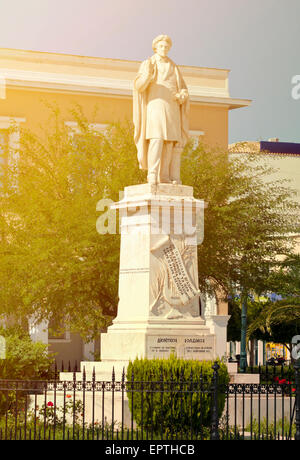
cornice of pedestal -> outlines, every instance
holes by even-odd
[[[207,318],[207,321],[211,320],[214,323],[221,327],[226,327],[231,316],[232,315],[211,315],[211,316]]]
[[[125,187],[124,192],[124,197],[126,198],[131,196],[135,196],[148,194],[155,195],[177,196],[184,197],[193,197],[193,187],[185,185],[161,183],[157,184],[152,184],[147,183],[143,184],[139,184]]]
[[[123,209],[127,208],[152,206],[153,208],[158,207],[170,207],[173,202],[175,206],[182,204],[187,207],[192,207],[196,205],[197,208],[205,208],[209,205],[203,201],[205,200],[200,200],[193,197],[193,187],[184,185],[162,184],[152,185],[154,184],[140,184],[133,186],[125,187],[123,199],[111,205],[111,209]]]
[[[207,208],[208,204],[203,201],[194,198],[174,197],[157,196],[149,195],[145,195],[137,198],[124,199],[111,205],[110,208],[113,209],[119,209],[134,208],[139,207],[139,208],[151,206],[152,209],[159,208],[169,208],[172,206],[184,206],[186,209],[195,207],[196,205],[197,209],[203,208]]]
[[[205,320],[201,317],[197,317],[189,319],[173,319],[153,318],[149,317],[149,318],[145,320],[139,319],[130,319],[130,321],[121,320],[117,319],[113,320],[113,325],[108,328],[109,333],[110,332],[128,331],[132,332],[136,330],[149,332],[153,331],[154,334],[157,330],[165,329],[163,328],[170,329],[179,331],[181,330],[185,332],[187,328],[188,329],[199,329],[200,334],[206,333],[208,336],[210,333],[209,327],[206,327]]]

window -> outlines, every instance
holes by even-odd
[[[190,138],[192,139],[193,143],[193,149],[196,149],[198,146],[200,141],[200,137],[205,135],[203,131],[195,130],[190,130],[189,135],[190,133]]]
[[[9,163],[10,159],[13,159],[17,161],[18,157],[19,140],[20,132],[20,124],[27,120],[24,118],[18,118],[14,117],[0,116],[0,186],[3,181],[3,177],[5,174],[5,168]],[[10,130],[13,126],[14,130]]]
[[[48,340],[55,341],[69,341],[70,339],[70,334],[68,331],[64,330],[65,326],[64,322],[60,323],[54,318],[49,319],[48,328]]]
[[[70,130],[70,135],[73,137],[77,135],[80,135],[81,132],[77,122],[66,121],[65,124]],[[107,124],[91,123],[90,122],[89,127],[96,132],[102,133],[106,130],[108,126]]]

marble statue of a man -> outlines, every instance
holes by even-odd
[[[188,130],[189,97],[187,88],[179,69],[167,55],[172,45],[171,39],[166,35],[160,35],[153,40],[152,47],[155,53],[152,57],[142,62],[137,76],[134,82],[133,106],[133,118],[135,129],[134,137],[138,152],[139,168],[148,170],[148,182],[152,184],[161,183],[169,183],[180,184],[180,170],[181,154],[189,135]]]

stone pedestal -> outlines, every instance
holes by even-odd
[[[119,284],[119,298],[118,313],[107,333],[101,336],[102,363],[134,359],[138,357],[167,357],[174,352],[178,357],[201,360],[216,358],[216,337],[205,324],[205,320],[200,315],[197,257],[197,239],[202,237],[203,214],[204,202],[193,198],[193,188],[188,186],[165,184],[152,185],[144,184],[125,188],[124,198],[112,208],[120,210],[121,232],[121,242]]]
[[[258,374],[249,374],[233,373],[231,374],[230,375],[230,383],[239,384],[259,384],[260,382],[260,375]]]
[[[120,380],[123,367],[136,358],[168,358],[172,353],[181,358],[199,360],[213,360],[226,354],[226,328],[228,317],[217,317],[210,308],[209,318],[200,315],[200,294],[198,286],[197,244],[202,243],[203,233],[204,202],[193,197],[193,188],[188,186],[167,184],[143,184],[125,188],[123,199],[111,207],[120,211],[121,248],[120,253],[119,284],[119,302],[117,316],[105,334],[101,334],[101,363],[81,363],[81,371],[85,370],[89,375],[95,365],[96,379],[110,379],[113,366],[116,372],[116,378]],[[64,374],[65,379],[72,376]]]

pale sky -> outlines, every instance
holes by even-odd
[[[115,0],[0,0],[0,47],[134,60],[142,60],[152,54],[151,43],[155,36],[163,33],[171,36],[173,45],[170,56],[177,64],[230,69],[230,92],[232,97],[253,99],[252,107],[232,111],[230,116],[229,133],[230,142],[246,140],[266,140],[271,137],[279,137],[281,141],[300,142],[300,100],[293,100],[291,93],[292,87],[291,80],[294,75],[300,75],[300,0]]]

